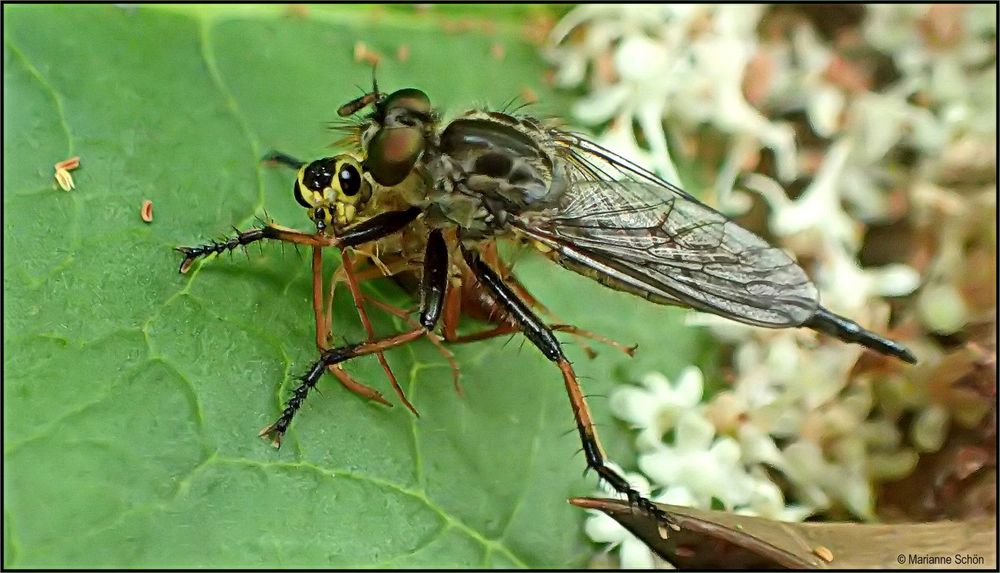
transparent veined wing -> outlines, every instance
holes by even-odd
[[[750,324],[772,328],[798,326],[810,319],[819,309],[817,290],[802,269],[785,253],[678,188],[592,142],[568,132],[550,130],[556,155],[566,163],[564,188],[547,208],[517,215],[511,223],[525,235],[546,246],[565,265],[611,285],[665,303],[683,305]]]

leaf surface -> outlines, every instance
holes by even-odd
[[[314,359],[308,257],[273,245],[209,261],[181,277],[174,246],[195,244],[249,224],[264,211],[280,223],[305,229],[309,223],[291,195],[291,173],[259,164],[263,152],[274,148],[305,158],[331,154],[325,123],[370,80],[370,68],[352,59],[357,40],[384,54],[378,77],[384,89],[418,85],[448,113],[479,103],[501,104],[528,87],[543,97],[537,112],[559,114],[567,101],[544,86],[544,64],[520,31],[525,12],[486,14],[496,30],[446,34],[441,14],[325,6],[296,17],[281,7],[223,7],[4,6],[4,565],[8,567],[550,567],[582,565],[592,549],[578,527],[584,515],[565,499],[594,491],[593,477],[580,478],[584,466],[558,371],[519,337],[456,347],[466,397],[456,397],[445,360],[424,340],[387,354],[422,417],[364,402],[326,376],[301,412],[280,452],[254,436],[275,418],[297,375]],[[683,312],[652,305],[527,256],[516,265],[520,277],[561,319],[641,347],[635,360],[603,347],[592,362],[564,335],[588,392],[599,394],[652,368],[672,374],[704,353],[704,334],[682,327]],[[628,436],[611,421],[604,398],[592,401],[611,458],[629,463]],[[349,341],[363,336],[346,290],[338,294],[334,327]],[[51,166],[75,154],[82,158],[71,193],[55,187]],[[349,364],[354,377],[391,394],[374,358]],[[415,303],[389,281],[366,283],[366,293],[411,308]],[[372,310],[377,331],[390,334],[404,325]],[[146,198],[154,203],[154,222],[142,223],[138,210]],[[405,63],[394,57],[401,43],[410,47]]]

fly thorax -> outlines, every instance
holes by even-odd
[[[429,199],[441,215],[468,231],[474,230],[490,233],[506,230],[509,217],[553,203],[553,159],[542,146],[542,135],[537,124],[494,112],[474,112],[450,123],[441,134],[438,144],[424,165],[431,190]]]
[[[425,207],[425,219],[432,227],[458,227],[467,231],[474,230],[486,232],[491,228],[491,217],[484,204],[483,196],[466,192],[462,183],[465,176],[460,167],[450,156],[437,156],[424,166],[429,183],[426,187]]]

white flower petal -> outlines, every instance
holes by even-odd
[[[655,563],[652,552],[642,541],[629,534],[630,537],[624,540],[620,547],[620,562],[622,569],[654,569]]]
[[[874,507],[874,499],[872,489],[865,475],[856,473],[845,475],[840,475],[834,488],[840,491],[840,496],[848,510],[862,519],[875,520]]]
[[[661,44],[647,37],[639,35],[630,35],[623,39],[615,53],[614,58],[615,66],[624,82],[642,82],[661,77],[666,68],[669,57]]]
[[[947,436],[950,418],[948,410],[944,406],[933,404],[919,412],[911,428],[911,438],[919,450],[925,452],[934,452],[939,450]]]
[[[687,507],[697,507],[697,500],[688,488],[684,486],[671,486],[653,500],[658,503]]]
[[[920,285],[921,277],[913,268],[902,264],[893,264],[874,269],[870,269],[866,271],[870,278],[874,294],[891,297],[904,296],[910,294]]]
[[[921,290],[918,296],[918,310],[922,322],[932,331],[947,334],[959,331],[968,321],[969,311],[964,299],[955,286],[948,283],[941,283],[930,285]]]
[[[689,366],[684,369],[677,378],[675,389],[675,396],[679,405],[690,406],[694,406],[700,403],[703,395],[703,375],[700,369],[696,366]]]
[[[750,424],[743,424],[739,430],[739,437],[743,458],[743,462],[749,464],[764,463],[778,469],[783,469],[785,462],[784,457],[771,436],[754,425]]]
[[[624,386],[614,389],[609,398],[609,406],[611,411],[616,417],[639,427],[647,427],[654,424],[658,417],[658,413],[662,403],[656,399],[648,392],[635,387]]]
[[[772,519],[778,519],[785,508],[784,501],[784,497],[780,489],[773,483],[765,479],[758,479],[754,481],[750,496],[749,507],[756,515]]]
[[[775,518],[781,521],[790,522],[801,522],[815,513],[817,509],[807,506],[794,504],[785,507],[779,516]]]
[[[682,413],[677,423],[675,434],[675,443],[678,450],[683,452],[702,451],[709,448],[715,435],[715,429],[711,422],[703,416],[699,411],[687,410]]]
[[[727,437],[723,437],[716,441],[709,451],[710,455],[715,459],[716,463],[723,467],[730,467],[734,468],[739,464],[742,454],[739,443],[734,439]]]
[[[632,535],[612,518],[602,512],[593,512],[586,520],[584,526],[584,530],[587,536],[592,540],[599,543],[609,543],[617,545],[625,540],[627,535]]]
[[[650,478],[655,483],[662,486],[668,486],[676,484],[678,480],[679,465],[681,461],[672,448],[662,446],[655,451],[648,454],[640,455],[638,459],[638,465],[642,472]]]
[[[671,384],[668,378],[660,372],[649,372],[639,381],[655,396],[668,398],[672,396]]]
[[[572,110],[573,115],[586,124],[598,124],[609,120],[617,114],[628,97],[628,87],[619,84],[596,92],[575,103]]]
[[[840,90],[831,86],[821,86],[815,92],[810,99],[807,110],[810,122],[815,132],[822,137],[828,138],[834,135],[838,127],[840,116],[845,103],[844,95]]]

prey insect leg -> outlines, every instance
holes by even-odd
[[[564,324],[548,324],[547,327],[551,330],[565,333],[582,338],[589,338],[612,347],[630,356],[634,356],[636,346],[626,346],[616,341],[572,325]],[[490,329],[466,335],[458,335],[445,339],[449,344],[461,344],[475,342],[519,332],[521,328],[511,324],[502,324]],[[594,351],[586,346],[583,351],[591,358],[595,356]]]
[[[328,334],[330,330],[329,317],[324,315],[323,310],[323,295],[322,262],[323,252],[321,248],[317,247],[313,247],[312,254],[312,303],[315,321],[316,339],[317,349],[321,352],[328,348]]]
[[[394,257],[381,267],[374,267],[358,271],[352,270],[349,277],[345,269],[349,266],[353,269],[353,262],[339,268],[332,279],[329,299],[326,311],[328,318],[332,316],[331,306],[336,286],[340,282],[347,282],[353,277],[355,284],[374,278],[391,277],[399,273],[417,269],[419,266],[404,257]],[[410,317],[410,312],[405,309],[391,305],[373,298],[366,298],[358,287],[355,299],[358,305],[369,303],[388,313],[400,318],[415,328],[419,323]],[[449,364],[453,375],[453,384],[460,397],[463,393],[460,384],[460,371],[453,353],[444,346],[441,338],[432,332],[428,332],[427,338],[438,350]],[[447,300],[451,298],[455,289],[449,288],[446,295],[446,306],[445,313],[442,317],[442,322],[447,325]],[[401,393],[402,389],[398,388],[396,393]],[[350,257],[349,253],[344,255]]]
[[[666,523],[673,523],[668,515],[630,485],[622,476],[606,465],[604,453],[599,441],[589,410],[572,366],[565,356],[558,341],[551,330],[532,311],[477,254],[462,247],[462,253],[467,263],[481,282],[504,308],[519,326],[524,334],[547,358],[558,366],[563,376],[565,386],[573,411],[588,467],[592,469],[618,492],[626,496],[630,504]]]
[[[460,397],[464,394],[460,382],[460,369],[453,353],[448,349],[444,345],[441,337],[428,330],[427,336],[428,340],[434,345],[449,364],[452,374],[454,388],[456,392]],[[372,298],[369,302],[383,310],[398,317],[414,327],[420,324],[408,315],[411,314],[405,310]],[[446,298],[453,291],[449,288]],[[442,316],[442,322],[444,322],[444,316]]]
[[[310,390],[315,387],[323,373],[329,366],[338,364],[355,357],[384,351],[407,343],[424,336],[432,330],[440,317],[445,292],[447,287],[448,265],[448,256],[447,247],[439,230],[434,230],[429,236],[425,254],[423,272],[420,285],[420,327],[395,335],[364,343],[347,345],[323,351],[319,360],[313,363],[307,372],[300,378],[300,382],[279,418],[260,432],[260,437],[270,436],[275,447],[280,447],[281,440],[293,418],[304,402]]]
[[[369,341],[375,340],[374,330],[364,306],[364,300],[354,276],[353,265],[345,249],[341,249],[342,266],[345,270],[346,281],[363,326],[368,336]],[[382,352],[378,352],[376,355],[380,364],[387,376],[392,387],[405,406],[415,415],[419,417],[419,413],[408,399],[391,369]]]
[[[322,249],[314,246],[312,261],[313,287],[313,308],[316,326],[316,342],[318,350],[322,352],[328,349],[328,334],[330,330],[330,320],[329,315],[323,315]],[[349,390],[367,399],[373,400],[388,406],[392,406],[378,391],[355,380],[343,369],[342,364],[328,366],[328,370]]]
[[[856,343],[886,355],[893,356],[913,365],[918,361],[911,351],[901,344],[865,329],[855,322],[849,319],[831,312],[823,307],[819,307],[816,313],[807,321],[801,325],[847,342]]]

